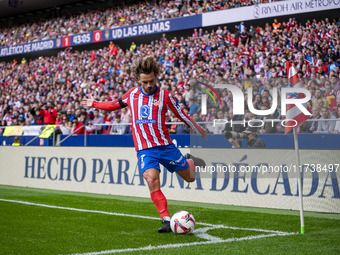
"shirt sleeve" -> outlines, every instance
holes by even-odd
[[[112,111],[117,110],[123,108],[119,103],[117,98],[116,100],[113,101],[103,102],[94,101],[92,104],[92,107],[103,110]]]
[[[117,99],[113,101],[103,102],[94,101],[92,104],[92,107],[103,110],[112,111],[124,108],[129,105],[127,103],[128,93],[127,93],[122,96],[122,97]]]
[[[177,100],[173,97],[171,93],[168,93],[168,94],[167,98],[166,96],[167,104],[170,109],[176,116],[177,117],[196,133],[201,135],[204,136],[206,132],[202,127],[193,121],[191,117],[190,117],[181,109],[179,104]]]

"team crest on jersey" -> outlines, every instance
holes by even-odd
[[[156,101],[153,103],[153,105],[158,106],[160,104],[160,100]]]
[[[140,110],[141,112],[140,111],[140,116],[143,118],[148,118],[150,113],[150,107],[147,105],[143,105]]]

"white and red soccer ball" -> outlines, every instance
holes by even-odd
[[[192,232],[194,230],[195,226],[195,220],[192,214],[186,211],[178,211],[180,212],[176,212],[172,217],[170,223],[171,230],[176,234],[188,234]]]

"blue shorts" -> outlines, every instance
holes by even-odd
[[[179,150],[173,143],[169,145],[162,146],[158,146],[151,148],[137,151],[138,160],[140,169],[143,174],[147,169],[154,168],[160,170],[159,163],[163,165],[167,170],[171,172],[178,171],[182,171],[188,168],[189,166],[186,159]]]

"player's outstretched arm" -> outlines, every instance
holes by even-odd
[[[83,98],[82,102],[81,100],[81,105],[84,107],[91,108],[94,101],[94,99],[92,95],[91,95],[89,99],[87,98]]]
[[[103,102],[99,102],[95,101],[92,95],[91,95],[89,99],[86,98],[81,101],[81,105],[85,107],[85,106],[89,108],[93,107],[99,109],[103,110],[112,111],[120,109],[126,106],[128,106],[121,103],[119,103],[119,99],[117,99],[113,101]]]

